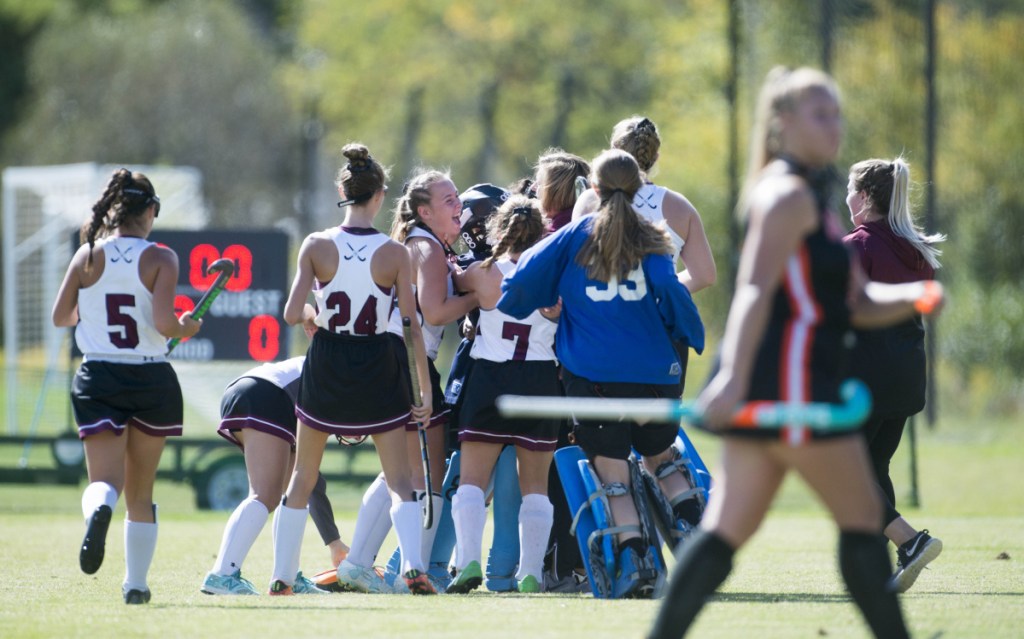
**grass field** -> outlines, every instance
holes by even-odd
[[[160,510],[160,539],[150,578],[153,600],[148,607],[126,607],[119,598],[123,573],[122,508],[114,514],[104,567],[93,577],[79,572],[76,555],[83,528],[79,502],[81,487],[35,486],[0,486],[0,559],[5,577],[1,583],[5,604],[0,610],[0,637],[248,637],[252,636],[433,637],[642,637],[659,604],[651,601],[598,601],[588,596],[479,594],[433,598],[353,595],[284,598],[213,598],[197,592],[202,579],[214,560],[227,513],[196,511],[189,486],[161,481],[156,489]],[[946,550],[901,601],[917,637],[1024,637],[1024,490],[1020,463],[1024,455],[1024,434],[1014,421],[975,423],[960,420],[920,434],[922,509],[904,509],[909,520],[943,539]],[[788,479],[764,528],[737,557],[736,569],[698,621],[691,637],[866,637],[867,631],[838,578],[835,560],[835,531],[821,508],[797,480]],[[254,547],[243,569],[259,587],[267,583],[272,562],[269,525]],[[344,537],[350,535],[360,491],[338,485],[330,491]],[[327,568],[328,556],[309,523],[300,564],[308,574]],[[713,466],[717,442],[698,435],[695,441]],[[899,488],[907,486],[904,452],[894,461]]]

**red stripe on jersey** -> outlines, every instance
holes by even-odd
[[[807,402],[811,399],[810,359],[815,327],[820,321],[823,315],[820,305],[815,297],[810,274],[810,257],[806,246],[802,246],[799,251],[787,260],[783,282],[783,286],[791,311],[791,316],[784,326],[780,366],[780,398],[785,401]]]

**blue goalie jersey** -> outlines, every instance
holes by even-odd
[[[678,281],[671,258],[667,255],[646,255],[638,268],[621,280],[615,277],[607,283],[588,278],[585,269],[576,262],[576,257],[590,233],[595,216],[586,216],[561,229],[522,254],[515,270],[504,279],[498,310],[517,318],[524,318],[538,308],[552,306],[561,298],[563,306],[556,336],[556,350],[559,361],[573,374],[598,382],[620,382],[662,384],[677,384],[682,370],[672,341],[678,341],[701,353],[704,347],[704,327],[688,290]]]

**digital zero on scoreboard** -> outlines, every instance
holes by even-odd
[[[174,360],[243,360],[272,361],[287,356],[287,333],[282,318],[287,292],[289,240],[285,232],[274,230],[252,231],[226,230],[179,231],[168,230],[153,230],[148,239],[174,249],[179,258],[179,276],[174,310],[178,314],[192,309],[216,278],[216,273],[206,274],[207,267],[220,258],[231,259],[235,265],[234,273],[203,319],[203,327],[197,335],[180,343],[170,355]]]

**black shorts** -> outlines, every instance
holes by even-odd
[[[862,425],[852,430],[822,431],[813,431],[809,429],[794,430],[788,427],[768,428],[732,428],[710,429],[698,421],[695,426],[704,432],[721,437],[735,437],[750,440],[758,440],[768,442],[781,441],[796,445],[809,441],[827,440],[852,435],[862,436]],[[747,401],[778,401],[778,377],[765,374],[760,378],[752,377]],[[812,390],[813,402],[825,401],[834,403],[838,401],[838,381],[829,381],[819,375]],[[705,386],[710,383],[720,369],[720,353],[714,357]]]
[[[442,386],[439,372],[436,367],[434,361],[428,358],[427,362],[432,390],[432,410],[431,419],[428,429],[437,426],[442,426],[448,423],[450,412],[450,407],[445,401],[444,387]],[[394,334],[388,333],[401,361],[401,369],[403,377],[402,383],[411,397],[411,379],[406,349],[404,339]],[[410,432],[418,430],[418,426],[414,419],[409,419],[404,427]]]
[[[74,377],[71,394],[72,408],[81,439],[109,429],[119,435],[130,425],[151,436],[178,436],[182,435],[183,405],[181,389],[175,372],[170,363],[131,364],[89,360],[82,363]]]
[[[345,437],[365,436],[388,431],[402,426],[409,420],[411,403],[408,384],[403,384],[401,374],[402,362],[398,359],[394,344],[387,334],[371,336],[354,336],[334,334],[320,328],[314,335],[303,366],[300,391],[295,413],[304,424],[317,430]]]
[[[466,393],[460,410],[459,423],[459,441],[511,444],[530,450],[552,451],[556,448],[561,419],[522,419],[502,417],[498,412],[495,403],[496,398],[503,394],[534,396],[561,396],[561,386],[558,376],[558,367],[554,361],[523,361],[495,362],[481,359],[474,361],[466,387]]]
[[[252,429],[272,435],[287,442],[294,448],[297,423],[294,403],[285,391],[268,380],[254,377],[242,377],[229,384],[222,397],[220,412],[222,418],[217,433],[232,443],[242,447],[241,443],[235,435],[236,431],[243,429]]]
[[[675,422],[648,422],[642,425],[637,422],[610,420],[605,421],[587,420],[578,422],[575,432],[577,442],[590,459],[597,456],[626,460],[634,447],[640,455],[651,456],[663,452],[675,441],[680,425]],[[563,368],[563,382],[567,397],[585,397],[678,399],[678,385],[661,385],[655,384],[594,382],[572,374],[568,369]]]

